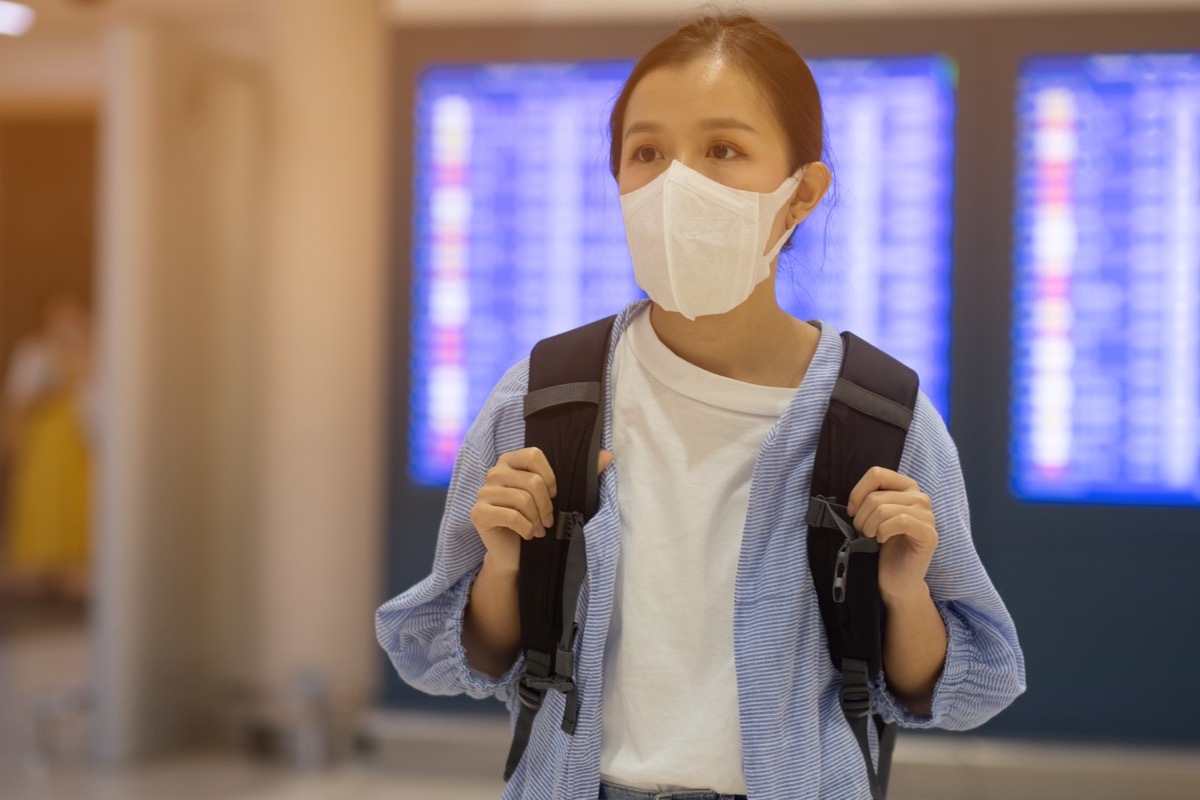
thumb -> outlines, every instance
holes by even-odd
[[[613,454],[611,451],[601,450],[599,454],[597,475],[603,472],[613,461]]]

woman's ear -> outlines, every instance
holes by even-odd
[[[831,173],[826,165],[819,161],[808,164],[789,205],[789,215],[798,224],[806,218],[819,203],[831,186]]]

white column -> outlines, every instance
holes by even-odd
[[[254,623],[260,681],[268,691],[283,692],[300,673],[316,672],[326,679],[335,709],[348,713],[362,707],[376,692],[378,653],[373,634],[373,612],[381,593],[385,359],[383,314],[385,307],[383,211],[385,197],[384,26],[377,0],[267,0],[269,119],[266,262],[262,279],[261,426],[257,464],[260,482],[255,561],[259,578]]]
[[[162,206],[156,173],[163,147],[161,98],[156,79],[163,61],[162,41],[153,30],[125,24],[109,32],[106,44],[106,78],[101,137],[100,265],[98,278],[101,416],[96,498],[96,591],[93,625],[95,649],[96,722],[98,755],[103,762],[127,761],[142,748],[148,710],[144,688],[152,679],[146,669],[152,647],[146,606],[152,547],[149,504],[153,483],[149,419],[154,418],[152,378],[153,350],[152,289],[159,245]]]
[[[253,634],[244,624],[253,596],[252,530],[246,518],[253,485],[253,366],[246,357],[255,340],[254,269],[260,262],[256,151],[260,99],[253,70],[233,68],[176,29],[119,22],[107,33],[101,163],[99,304],[101,397],[96,502],[96,579],[94,632],[97,754],[103,763],[121,765],[208,739],[221,713],[224,686],[244,678]]]

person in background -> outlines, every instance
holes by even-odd
[[[89,443],[92,374],[91,319],[83,304],[71,296],[58,296],[47,303],[41,331],[19,342],[13,351],[4,384],[3,407],[3,442],[7,465],[5,490],[2,551],[6,585],[20,594],[85,600],[88,588],[90,454]]]
[[[841,364],[842,342],[833,326],[794,319],[779,306],[775,292],[778,252],[826,194],[832,178],[822,160],[824,127],[818,90],[806,63],[777,32],[748,16],[711,16],[687,25],[651,49],[636,65],[611,113],[611,168],[618,185],[635,275],[650,300],[633,303],[616,318],[605,379],[612,392],[602,437],[599,510],[586,526],[587,570],[578,608],[574,679],[581,707],[574,736],[563,733],[555,694],[535,720],[528,746],[503,798],[642,800],[658,798],[786,800],[863,800],[872,796],[862,755],[838,704],[840,677],[832,666],[805,556],[806,506],[819,430]],[[906,727],[964,729],[985,723],[1025,689],[1024,662],[1012,621],[975,552],[958,454],[941,418],[923,393],[917,403],[899,471],[874,468],[861,478],[846,504],[859,534],[880,540],[879,589],[886,610],[884,669],[873,690],[877,713]],[[540,450],[524,447],[523,403],[530,365],[525,360],[501,379],[467,436],[454,469],[431,576],[378,609],[377,636],[403,680],[428,693],[501,697],[516,714],[521,667],[518,577],[521,540],[547,535],[557,480]]]

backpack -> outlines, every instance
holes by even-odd
[[[885,798],[897,726],[874,715],[879,743],[879,766],[874,766],[869,748],[870,679],[880,674],[882,662],[881,607],[877,578],[879,542],[857,535],[844,505],[855,485],[872,466],[897,469],[918,394],[918,378],[912,370],[851,333],[842,333],[843,361],[821,429],[811,485],[807,527],[807,552],[833,664],[842,673],[841,707],[862,752],[873,799]],[[524,409],[526,424],[525,445],[541,448],[556,476],[555,526],[545,537],[521,541],[519,586],[521,645],[526,664],[516,690],[521,703],[504,777],[511,778],[529,741],[533,722],[547,690],[566,695],[561,730],[573,735],[579,715],[579,700],[574,678],[575,615],[586,569],[586,545],[582,528],[599,507],[597,465],[603,421],[606,364],[615,316],[540,341],[532,350]]]

